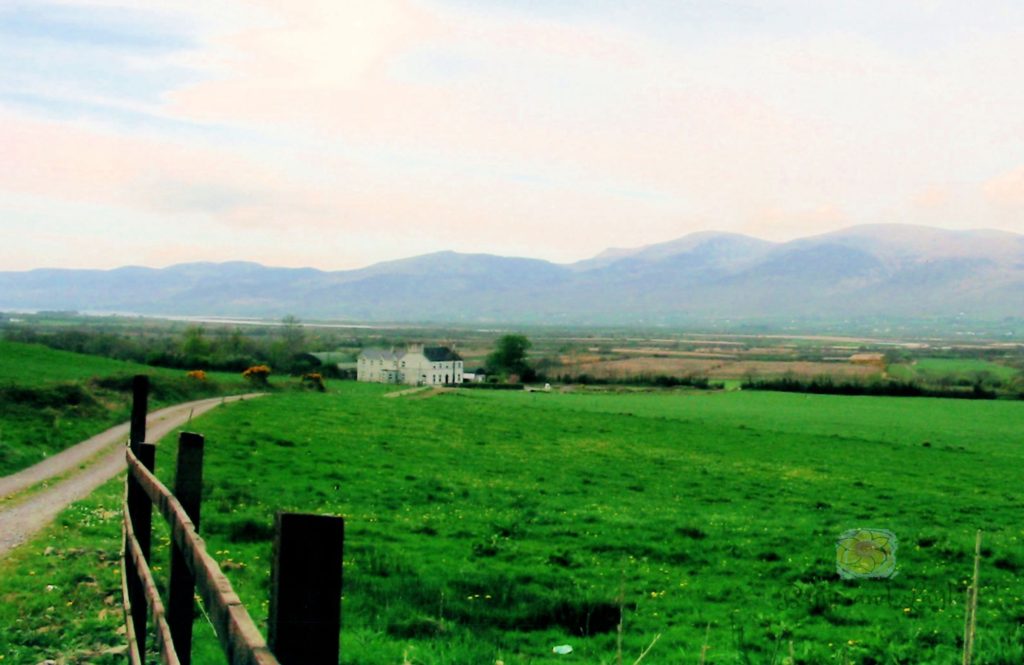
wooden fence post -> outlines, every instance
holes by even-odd
[[[146,428],[146,419],[148,408],[149,379],[147,375],[134,375],[132,384],[133,392],[132,408],[130,424],[130,435],[129,440],[132,451],[138,454],[137,446],[145,440]]]
[[[132,526],[141,551],[147,563],[151,562],[152,503],[139,483],[129,473],[127,505]],[[145,644],[148,608],[144,589],[133,564],[130,572],[134,581],[129,590],[136,636],[140,654],[145,654]],[[138,443],[136,455],[141,463],[152,472],[155,467],[155,445],[151,443]]]
[[[126,582],[139,653],[145,654],[145,631],[147,619],[147,609],[144,589],[132,557],[126,551],[125,562]],[[134,375],[132,383],[132,406],[130,423],[129,446],[133,453],[142,458],[140,448],[145,438],[146,420],[148,405],[148,377],[144,375]],[[142,512],[142,504],[146,495],[130,475],[127,480],[128,515],[126,517],[137,532]]]
[[[167,620],[180,665],[190,665],[193,621],[194,615],[195,578],[189,569],[183,553],[177,544],[172,542],[171,562],[169,582]],[[182,432],[179,441],[174,493],[198,532],[199,527],[202,486],[204,438],[196,433]]]
[[[275,516],[275,533],[271,577],[271,593],[269,610],[268,645],[282,665],[335,665],[339,662],[344,524],[343,517],[278,512]]]

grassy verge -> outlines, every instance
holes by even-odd
[[[34,665],[48,659],[69,664],[119,665],[124,662],[119,568],[120,532],[119,506],[124,481],[111,481],[100,488],[89,499],[76,503],[31,542],[17,548],[0,561],[0,654],[4,665]]]

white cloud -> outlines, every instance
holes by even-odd
[[[170,29],[188,34],[187,47],[156,53],[120,53],[123,80],[108,89],[84,75],[58,78],[30,68],[17,80],[17,91],[82,111],[34,113],[9,103],[0,133],[0,148],[17,158],[0,167],[0,191],[84,207],[77,225],[104,237],[95,206],[113,207],[153,225],[200,219],[213,240],[239,236],[247,254],[294,264],[293,241],[317,237],[316,265],[346,267],[441,248],[527,254],[561,260],[579,259],[610,245],[639,245],[711,227],[782,239],[857,223],[894,221],[1018,228],[1024,224],[1012,216],[1024,137],[1024,93],[1015,66],[1024,56],[1024,23],[1011,5],[992,5],[995,20],[940,2],[848,4],[830,14],[815,3],[778,2],[748,16],[673,14],[672,5],[652,5],[632,21],[614,22],[596,9],[569,16],[531,14],[408,0],[178,3],[91,2],[66,0],[66,4],[150,11]],[[25,211],[11,210],[2,224],[21,224]]]

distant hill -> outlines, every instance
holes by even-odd
[[[42,269],[23,272],[0,272],[0,310],[52,309],[177,315],[274,316],[284,315],[382,322],[567,323],[648,324],[696,322],[710,320],[847,319],[853,317],[933,317],[956,316],[988,320],[1024,314],[1024,236],[1000,231],[952,231],[908,225],[870,225],[778,244],[737,234],[705,232],[642,248],[609,250],[576,264],[562,265],[534,259],[442,252],[345,271],[275,268],[245,262],[180,264],[163,269],[128,267],[108,271]]]

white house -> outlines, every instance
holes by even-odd
[[[463,383],[463,360],[458,354],[446,347],[426,347],[418,345],[411,345],[403,351],[376,349],[365,349],[360,353],[357,364],[357,377],[358,381],[415,385],[436,385],[459,384]]]

